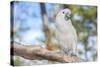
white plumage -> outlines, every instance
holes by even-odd
[[[56,23],[55,23],[57,30],[57,35],[56,36],[58,40],[60,48],[61,48],[61,52],[62,52],[68,55],[76,55],[77,51],[77,36],[76,31],[72,24],[71,19],[70,20],[71,13],[70,9],[66,8],[67,9],[64,9],[58,12],[58,14],[56,16]]]

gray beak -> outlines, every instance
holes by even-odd
[[[69,14],[65,14],[65,20],[69,20],[71,16]]]

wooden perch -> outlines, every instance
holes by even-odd
[[[66,63],[71,62],[80,62],[80,59],[78,57],[74,56],[69,56],[60,54],[60,52],[58,55],[58,52],[48,50],[48,49],[40,47],[41,46],[37,46],[25,45],[21,45],[18,43],[14,43],[11,47],[12,50],[13,48],[14,55],[17,55],[27,59],[34,60],[42,60],[42,59],[54,61],[64,63],[68,62]]]

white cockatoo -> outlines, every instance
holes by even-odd
[[[61,52],[65,53],[63,54],[71,55],[75,55],[76,57],[77,51],[77,34],[75,29],[72,24],[71,20],[70,16],[71,18],[71,10],[67,8],[62,10],[61,10],[57,13],[56,18],[56,23],[55,23],[57,30],[56,29],[57,34],[56,37],[58,41]]]

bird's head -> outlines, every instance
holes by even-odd
[[[66,9],[60,10],[57,15],[58,16],[64,18],[66,21],[70,19],[71,15],[71,10],[67,8]]]

